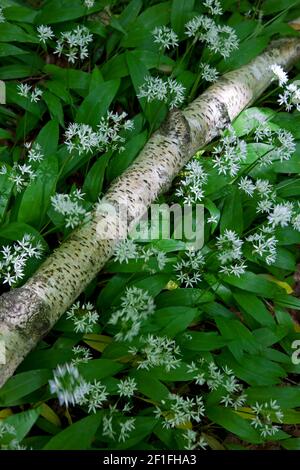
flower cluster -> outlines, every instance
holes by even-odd
[[[97,325],[99,319],[99,315],[92,304],[89,302],[81,305],[79,301],[75,302],[67,312],[67,318],[73,322],[74,326],[74,331],[77,333],[89,333],[93,332],[94,325]]]
[[[15,185],[17,192],[21,192],[24,188],[28,186],[28,184],[35,180],[36,174],[31,165],[14,163],[13,167],[12,167],[9,172],[7,166],[3,165],[0,169],[0,175],[4,175],[7,174],[10,181],[12,181]]]
[[[243,242],[234,231],[226,229],[219,237],[217,237],[218,258],[221,263],[221,272],[227,275],[232,275],[239,276],[245,272],[246,267],[245,262],[242,257],[242,248]]]
[[[0,450],[26,450],[26,447],[21,445],[20,444],[19,440],[17,438],[17,433],[16,428],[12,425],[4,421],[0,420]]]
[[[222,15],[223,11],[219,0],[206,0],[203,2],[203,6],[204,6],[209,10],[210,14],[215,15]]]
[[[248,177],[242,177],[238,185],[239,188],[247,194],[247,195],[251,197],[255,196],[258,202],[257,205],[257,212],[262,213],[269,212],[273,206],[276,199],[276,194],[273,187],[268,180],[258,179],[254,182]]]
[[[60,37],[57,42],[54,54],[58,54],[59,58],[63,54],[65,55],[70,63],[75,63],[78,59],[82,60],[88,58],[88,47],[89,43],[93,40],[93,35],[89,32],[88,28],[82,25],[77,25],[76,28],[70,31],[62,32],[60,33]]]
[[[150,259],[155,258],[157,263],[158,269],[163,270],[167,262],[167,258],[164,252],[159,250],[156,248],[151,246],[145,247],[140,247],[132,240],[128,238],[123,240],[119,241],[115,247],[114,254],[114,259],[120,263],[127,263],[131,260],[137,260],[141,259],[147,263]]]
[[[123,131],[132,131],[134,126],[131,120],[126,119],[128,113],[124,112],[120,114],[111,112],[108,112],[106,117],[102,117],[98,126],[98,149],[103,152],[107,152],[109,149],[113,150],[124,151],[124,146],[125,138],[119,134]]]
[[[131,418],[120,420],[118,422],[118,430],[116,430],[116,423],[113,421],[114,415],[117,411],[115,407],[110,407],[110,413],[104,416],[102,421],[103,425],[103,435],[108,437],[113,440],[116,440],[115,436],[118,435],[118,442],[125,442],[129,438],[130,434],[135,428],[135,418]]]
[[[32,145],[29,143],[25,143],[25,146],[28,150],[28,154],[27,156],[28,160],[30,163],[35,162],[41,162],[44,158],[44,154],[42,153],[42,149],[40,145],[41,144],[36,143]]]
[[[212,52],[221,54],[224,58],[228,58],[233,50],[238,49],[239,42],[234,29],[229,26],[217,24],[213,19],[204,15],[200,15],[195,17],[185,25],[186,33],[187,37],[194,37],[195,39],[205,43]]]
[[[294,107],[300,112],[300,90],[295,83],[288,84],[289,79],[287,73],[283,70],[281,66],[277,64],[273,64],[270,68],[273,73],[278,80],[279,86],[283,88],[283,93],[279,95],[278,103],[285,106],[286,111],[291,111]]]
[[[124,397],[131,398],[134,394],[137,389],[137,384],[134,378],[128,377],[120,381],[117,385],[118,389],[118,393],[120,397]]]
[[[264,259],[265,262],[269,265],[274,264],[276,260],[277,253],[277,249],[276,249],[278,241],[274,234],[274,229],[270,226],[266,225],[258,229],[259,230],[254,233],[246,237],[246,240],[251,243],[252,247],[252,253],[255,254]]]
[[[80,396],[78,400],[78,404],[82,406],[86,406],[88,410],[88,413],[95,413],[99,409],[103,407],[103,403],[107,401],[109,394],[105,385],[95,379],[93,383],[87,383],[87,389],[84,395]]]
[[[225,395],[221,396],[220,403],[225,405],[225,407],[231,407],[236,410],[244,405],[247,397],[243,390],[243,386],[234,375],[233,371],[226,366],[221,369],[213,362],[205,361],[203,358],[199,360],[200,364],[199,368],[193,361],[187,366],[188,372],[192,374],[196,384],[200,386],[206,385],[212,391],[220,389],[224,389]]]
[[[213,67],[207,63],[200,63],[199,67],[200,73],[201,78],[206,81],[209,82],[213,82],[217,81],[219,74],[219,73],[215,67]]]
[[[204,192],[203,187],[207,181],[207,174],[204,170],[202,164],[198,160],[194,159],[187,164],[184,169],[183,176],[180,182],[180,187],[175,191],[175,195],[182,198],[184,203],[190,205],[198,203],[204,198]]]
[[[197,432],[191,429],[187,429],[183,434],[184,439],[187,441],[185,448],[187,450],[194,450],[198,449],[205,450],[208,445],[208,444],[205,439],[201,434],[199,437]]]
[[[205,409],[202,396],[198,396],[190,398],[188,397],[185,398],[181,396],[176,394],[170,393],[167,401],[162,401],[161,403],[162,407],[157,407],[155,414],[157,418],[163,418],[163,426],[167,429],[178,427],[193,421],[199,423],[204,415]]]
[[[89,386],[87,382],[83,378],[80,374],[78,368],[74,365],[68,363],[63,365],[58,365],[56,369],[53,372],[53,379],[49,380],[50,392],[57,395],[60,405],[64,405],[67,407],[70,405],[74,406],[79,403],[88,392]]]
[[[296,145],[295,140],[293,136],[289,131],[282,129],[271,129],[270,126],[264,124],[256,128],[254,138],[256,142],[263,142],[272,147],[272,149],[267,151],[265,155],[262,156],[261,163],[262,165],[266,165],[271,164],[275,160],[279,160],[282,162],[291,158],[296,149]]]
[[[3,13],[3,9],[4,8],[0,7],[0,23],[6,22],[5,21],[5,17]]]
[[[84,0],[84,6],[86,6],[88,8],[92,8],[94,6],[95,2],[95,0]]]
[[[242,162],[246,159],[247,153],[247,146],[245,141],[238,138],[233,128],[229,126],[224,132],[218,144],[213,151],[213,167],[217,169],[219,175],[220,174],[235,176],[239,172]]]
[[[65,142],[70,153],[74,150],[78,151],[80,154],[95,151],[107,152],[109,150],[117,150],[120,152],[124,150],[124,145],[125,139],[120,133],[133,129],[133,121],[124,118],[128,115],[124,112],[120,114],[108,112],[106,117],[102,117],[98,126],[98,130],[94,131],[90,125],[79,123],[70,123],[65,134],[66,139]]]
[[[143,85],[141,86],[137,95],[138,98],[146,98],[148,103],[149,102],[156,100],[165,102],[171,109],[179,106],[183,103],[184,99],[185,88],[179,83],[176,80],[169,77],[165,80],[159,77],[147,76],[146,75]]]
[[[32,102],[33,102],[37,103],[40,99],[43,93],[41,89],[37,87],[36,86],[33,90],[31,86],[26,83],[22,83],[18,85],[17,84],[18,94],[18,95],[28,99]]]
[[[177,47],[178,45],[178,37],[176,33],[170,28],[166,26],[162,26],[160,27],[156,27],[153,31],[152,33],[154,38],[154,43],[158,44],[161,51],[162,50],[168,49],[170,48]]]
[[[84,195],[79,188],[69,194],[60,194],[58,193],[51,197],[51,203],[54,210],[63,216],[66,228],[70,228],[73,229],[88,219],[89,213],[83,206],[82,202]]]
[[[38,259],[42,256],[43,250],[39,241],[34,243],[34,237],[29,234],[25,234],[22,239],[17,241],[12,245],[2,246],[0,250],[0,278],[2,278],[4,283],[6,283],[11,286],[24,277],[24,273],[27,263],[30,258],[34,258]]]
[[[92,356],[89,349],[83,346],[78,345],[73,347],[72,350],[74,356],[71,362],[71,364],[75,366],[79,364],[86,363],[93,358],[92,357]]]
[[[177,273],[176,276],[179,282],[187,287],[192,287],[197,284],[201,281],[201,274],[205,261],[203,254],[199,251],[189,250],[184,253],[184,258],[182,259],[174,265],[174,268]]]
[[[139,334],[141,328],[144,320],[145,320],[155,311],[155,305],[152,297],[145,290],[135,287],[130,287],[126,289],[125,294],[121,299],[121,308],[113,313],[109,321],[110,324],[115,326],[120,330],[116,333],[115,338],[118,341],[130,341]]]
[[[41,25],[37,27],[38,38],[40,42],[41,42],[44,44],[49,40],[50,40],[54,37],[54,33],[51,27],[46,25]]]
[[[150,334],[146,337],[140,337],[140,348],[133,347],[129,349],[129,353],[135,356],[139,356],[137,369],[144,369],[148,370],[154,367],[159,366],[164,367],[167,372],[178,367],[181,361],[178,357],[180,355],[180,351],[175,341],[165,337],[155,336]]]
[[[272,424],[275,418],[276,422],[282,423],[284,416],[281,409],[276,400],[271,400],[268,402],[260,403],[256,402],[251,408],[252,411],[255,416],[251,421],[251,425],[258,430],[262,437],[266,438],[266,437],[275,435],[280,429],[280,426]]]

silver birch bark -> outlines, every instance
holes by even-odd
[[[201,148],[217,136],[224,124],[229,123],[244,109],[255,101],[264,91],[272,81],[272,73],[269,68],[274,62],[288,70],[300,57],[300,39],[291,38],[273,42],[266,51],[246,65],[234,71],[227,73],[183,110],[176,110],[170,113],[168,119],[151,137],[135,161],[112,185],[105,196],[105,201],[117,207],[122,205],[127,207],[129,218],[122,228],[127,232],[129,227],[137,223],[142,215],[144,206],[148,207],[160,193],[170,187],[173,179],[192,156]],[[109,240],[106,233],[116,229],[117,219],[95,210],[89,222],[73,232],[71,236],[54,251],[33,276],[22,287],[3,294],[0,300],[0,340],[6,344],[6,363],[0,366],[0,387],[10,377],[23,359],[37,343],[44,336],[100,270],[113,253],[115,240]]]

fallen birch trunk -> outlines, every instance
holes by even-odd
[[[154,133],[138,157],[125,173],[114,182],[105,196],[105,202],[117,207],[122,205],[127,207],[129,218],[123,229],[127,232],[129,227],[138,222],[143,213],[142,208],[149,206],[161,192],[169,188],[174,178],[190,158],[201,148],[218,135],[224,124],[231,122],[242,110],[254,102],[264,91],[272,81],[272,73],[269,68],[271,64],[276,63],[288,70],[300,57],[300,39],[291,38],[273,42],[267,50],[248,64],[223,76],[185,109],[171,112],[165,124]],[[117,220],[96,210],[93,214],[91,221],[75,231],[42,265],[34,275],[24,286],[3,295],[0,300],[0,338],[6,345],[6,363],[0,366],[0,387],[10,377],[26,355],[51,328],[100,270],[113,253],[116,241],[107,237],[106,230],[115,231]]]

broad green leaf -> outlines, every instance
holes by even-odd
[[[206,412],[209,419],[218,424],[230,432],[236,435],[242,439],[252,443],[258,444],[262,442],[262,439],[259,434],[250,423],[246,420],[237,415],[233,410],[219,406],[206,408]]]
[[[270,311],[268,311],[263,302],[254,295],[246,292],[240,291],[233,293],[235,299],[245,312],[255,319],[259,324],[268,326],[275,325],[275,322]]]
[[[224,202],[224,206],[221,218],[220,227],[220,231],[223,232],[226,230],[234,230],[237,234],[241,235],[243,231],[243,210],[241,200],[241,195],[239,190],[236,186],[232,186],[230,193],[226,198]]]
[[[13,406],[18,403],[19,400],[24,397],[48,383],[48,381],[51,377],[51,371],[42,369],[37,370],[20,373],[10,378],[6,383],[0,390],[0,406]]]
[[[173,29],[178,35],[181,39],[183,37],[185,24],[190,18],[191,12],[193,11],[195,0],[173,0],[171,10],[171,25]]]
[[[35,180],[29,184],[24,193],[21,201],[18,213],[18,221],[30,224],[36,227],[40,227],[43,221],[50,204],[50,199],[54,192],[56,187],[58,172],[58,159],[53,155],[42,161],[37,171],[37,175]]]
[[[96,359],[92,360],[85,364],[80,364],[79,367],[80,372],[87,381],[91,381],[94,379],[100,380],[106,377],[112,376],[120,371],[124,368],[124,365],[115,362],[111,360],[105,359]]]
[[[64,22],[82,17],[96,12],[102,9],[111,2],[109,0],[105,0],[97,1],[93,7],[89,8],[85,7],[81,0],[72,0],[72,7],[70,8],[69,0],[47,0],[43,6],[40,10],[40,14],[36,17],[36,23],[41,24],[51,24]]]
[[[15,427],[16,433],[16,439],[21,442],[25,437],[34,425],[40,414],[40,407],[34,409],[19,413],[14,414],[6,418],[4,422],[11,425]]]
[[[167,24],[170,18],[170,2],[164,2],[150,7],[140,14],[133,26],[127,35],[122,39],[121,46],[126,48],[135,47],[142,48],[145,46],[149,46],[153,41],[152,32],[155,27]]]
[[[87,197],[91,202],[96,202],[102,190],[103,183],[105,171],[109,160],[110,154],[106,153],[107,154],[101,156],[93,165],[89,171],[84,181],[83,190]]]
[[[98,412],[80,420],[66,428],[66,429],[57,434],[48,442],[44,448],[44,450],[86,450],[91,448],[91,445],[97,430],[101,422],[102,418],[102,412]]]
[[[59,126],[57,120],[51,120],[42,128],[37,137],[35,142],[41,146],[41,150],[44,156],[47,157],[54,155],[57,149],[59,137]]]
[[[155,402],[160,402],[168,397],[169,392],[166,386],[161,383],[158,379],[153,377],[151,371],[136,370],[130,375],[136,380],[139,392],[141,393]]]
[[[109,108],[118,90],[120,84],[120,80],[111,80],[100,84],[93,89],[84,100],[80,106],[77,113],[76,117],[76,121],[85,123],[90,125],[95,128],[99,123],[101,117],[105,115]]]

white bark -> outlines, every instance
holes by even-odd
[[[273,42],[266,51],[248,64],[235,71],[227,73],[185,109],[171,112],[166,122],[150,139],[138,157],[125,173],[114,182],[107,193],[105,200],[117,206],[122,203],[128,207],[130,225],[137,223],[142,214],[141,207],[150,205],[160,193],[169,188],[173,179],[195,152],[216,137],[224,123],[229,123],[244,109],[255,101],[269,85],[272,80],[272,74],[269,68],[271,64],[276,63],[288,70],[300,57],[300,40],[293,38]],[[107,223],[110,230],[117,221],[105,218],[99,211],[95,211],[91,221],[74,232],[45,262],[28,282],[24,286],[3,295],[0,300],[0,340],[4,340],[6,347],[6,364],[0,366],[0,387],[9,378],[26,355],[49,330],[100,270],[113,252],[115,240],[106,240],[98,225]]]

